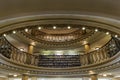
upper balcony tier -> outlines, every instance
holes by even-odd
[[[31,65],[39,67],[58,68],[63,68],[76,67],[87,66],[89,65],[98,63],[103,62],[109,59],[115,55],[120,51],[120,41],[116,38],[112,37],[105,45],[98,49],[90,52],[86,54],[80,55],[33,55],[26,52],[21,51],[8,42],[5,37],[1,37],[0,40],[0,54],[10,60],[10,61],[14,61],[14,62],[23,64],[27,65]]]
[[[87,73],[91,70],[95,71],[96,72],[100,72],[104,70],[107,70],[111,68],[111,66],[114,67],[113,65],[117,65],[116,67],[120,66],[118,64],[120,60],[119,58],[120,56],[120,44],[119,35],[113,32],[99,28],[91,27],[76,25],[67,26],[62,24],[60,26],[60,24],[56,26],[58,27],[47,25],[48,26],[43,25],[43,27],[37,26],[39,25],[34,26],[30,26],[22,28],[20,28],[8,31],[1,34],[0,41],[0,67],[6,69],[18,71],[22,73],[40,74],[61,75],[68,74],[66,75],[73,74]],[[31,55],[28,50],[23,50],[29,48],[28,45],[35,49]],[[23,44],[27,46],[28,47],[20,49],[19,46]],[[66,52],[67,50],[75,51],[77,52]],[[64,54],[61,54],[60,49],[64,51]],[[34,44],[30,44],[30,41],[34,41]],[[43,51],[48,51],[49,53],[48,55],[46,52]],[[53,50],[53,51],[52,51],[50,53],[50,50]],[[54,50],[57,50],[59,51],[54,51]]]

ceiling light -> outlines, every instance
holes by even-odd
[[[15,75],[12,76],[17,77],[16,73]]]
[[[70,29],[72,27],[69,26],[66,28]]]
[[[38,27],[39,31],[41,28],[42,27]]]
[[[83,27],[82,30],[85,30],[87,28]]]
[[[53,26],[53,29],[56,29],[56,26]]]
[[[17,31],[13,31],[13,34],[17,33],[15,32]]]
[[[95,72],[93,71],[89,71],[89,74],[95,74]]]
[[[99,50],[99,47],[96,47],[95,50]]]
[[[31,45],[35,46],[35,42],[32,42]]]
[[[119,35],[115,35],[116,39],[118,36]]]
[[[55,51],[55,55],[63,55],[63,51]]]
[[[25,32],[28,32],[28,29],[26,27]]]
[[[102,75],[105,77],[108,75],[104,74]]]
[[[98,32],[98,29],[95,29],[95,32]]]
[[[2,35],[5,37],[8,35],[4,34]]]
[[[24,49],[22,48],[20,48],[20,51],[24,51]]]
[[[107,32],[105,33],[108,35],[111,33]]]
[[[83,41],[83,45],[85,45],[89,43],[87,41]]]

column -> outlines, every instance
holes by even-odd
[[[28,75],[23,74],[22,76],[22,80],[28,80]]]
[[[34,45],[33,47],[33,45],[29,45],[28,49],[28,53],[33,54]]]
[[[98,74],[91,74],[91,80],[98,80],[97,75]]]
[[[86,44],[84,45],[85,49],[85,53],[88,53],[90,49],[90,44]]]

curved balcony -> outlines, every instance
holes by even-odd
[[[17,63],[25,64],[27,65],[31,65],[39,67],[58,68],[63,68],[76,67],[87,66],[93,64],[93,65],[97,63],[104,62],[104,61],[109,59],[115,55],[120,51],[120,41],[116,38],[112,37],[110,41],[102,47],[99,49],[83,55],[49,55],[45,56],[47,55],[43,55],[35,56],[37,55],[32,55],[28,53],[21,51],[15,47],[6,40],[6,38],[2,37],[0,39],[0,54],[1,54],[8,59]]]
[[[24,36],[35,41],[39,42],[43,44],[43,43],[46,44],[47,43],[49,45],[54,45],[52,44],[59,46],[60,45],[74,43],[77,41],[78,42],[81,40],[85,39],[87,37],[92,36],[90,35],[94,34],[94,30],[85,30],[85,31],[81,29],[77,28],[79,29],[57,29],[57,32],[56,29],[51,31],[52,30],[47,29],[43,29],[42,28],[43,32],[42,31],[37,29],[31,28],[32,29],[28,29],[30,30],[26,32],[27,31],[22,30],[21,33],[22,35],[23,33],[23,37]],[[70,32],[68,33],[61,33],[61,31],[66,32]],[[50,33],[51,32],[49,31],[53,32],[54,33]],[[49,33],[46,32],[47,30]]]

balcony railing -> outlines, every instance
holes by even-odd
[[[0,40],[0,54],[1,54],[7,58],[12,60],[13,61],[20,63],[31,65],[37,65],[38,58],[36,57],[38,56],[32,55],[30,54],[19,50],[19,49],[15,47],[7,41],[7,39],[3,37],[1,37]]]
[[[83,55],[43,55],[35,56],[37,55],[32,55],[28,53],[21,51],[15,47],[6,40],[6,38],[2,37],[0,39],[0,54],[1,54],[5,57],[15,62],[24,64],[36,66],[41,67],[47,67],[58,68],[75,67],[88,65],[97,63],[102,62],[103,62],[108,59],[112,57],[120,51],[120,40],[119,40],[116,38],[112,37],[110,41],[102,47],[99,49]]]

